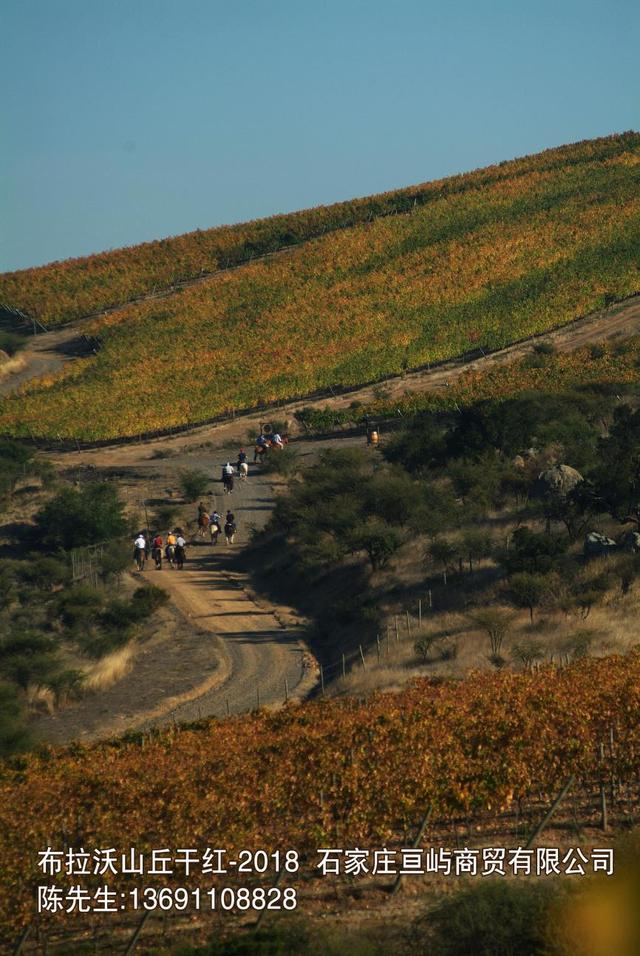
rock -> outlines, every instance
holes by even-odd
[[[627,531],[619,539],[618,543],[620,548],[626,552],[635,553],[640,553],[640,533],[631,531]]]
[[[526,465],[525,458],[521,455],[516,455],[513,460],[514,467],[520,470],[524,469]]]
[[[570,466],[563,464],[557,464],[544,471],[539,474],[536,484],[536,489],[541,496],[547,496],[554,495],[563,497],[569,494],[579,483],[583,481],[583,476],[575,469]]]
[[[618,545],[614,540],[604,535],[597,532],[590,532],[585,536],[584,543],[584,553],[585,557],[591,557],[607,555],[618,550]]]

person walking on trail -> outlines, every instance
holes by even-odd
[[[228,512],[225,523],[224,529],[226,544],[229,545],[234,543],[234,539],[237,529],[234,516],[231,512]]]
[[[210,529],[211,543],[215,546],[217,543],[218,537],[222,529],[222,521],[221,517],[217,511],[214,511],[210,518]]]
[[[134,542],[134,558],[139,572],[143,571],[144,569],[146,557],[147,543],[145,536],[140,531]]]
[[[163,542],[162,535],[158,534],[153,538],[152,547],[152,555],[154,559],[156,570],[162,570]]]
[[[178,570],[182,570],[183,568],[186,557],[186,541],[181,532],[176,538],[175,555],[176,566]]]

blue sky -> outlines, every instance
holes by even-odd
[[[640,5],[636,0],[452,0],[445,2],[409,0],[226,0],[3,0],[0,22],[5,48],[0,65],[2,89],[0,171],[0,271],[16,269],[188,231],[377,192],[467,170],[559,144],[640,127],[640,82],[637,64]]]

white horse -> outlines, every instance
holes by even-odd
[[[241,481],[245,481],[247,479],[249,471],[249,466],[247,462],[241,462],[238,468],[239,477]]]

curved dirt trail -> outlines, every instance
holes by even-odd
[[[149,561],[143,574],[134,573],[135,586],[142,583],[158,584],[170,594],[169,620],[162,634],[155,635],[138,645],[132,667],[115,685],[98,694],[88,695],[53,714],[39,717],[32,724],[37,734],[52,742],[89,741],[170,723],[246,712],[258,706],[279,706],[288,698],[301,699],[317,683],[314,662],[303,640],[304,624],[291,608],[256,602],[244,574],[232,566],[240,550],[249,540],[252,527],[261,528],[269,517],[273,504],[272,480],[255,466],[246,482],[236,481],[233,495],[225,496],[216,479],[222,463],[237,454],[237,448],[213,452],[199,449],[176,458],[140,461],[140,449],[127,448],[128,464],[118,463],[122,494],[139,513],[144,498],[151,514],[152,500],[162,500],[169,485],[175,488],[181,468],[202,469],[213,475],[210,494],[202,497],[223,515],[232,507],[238,528],[234,544],[227,546],[222,536],[214,547],[209,540],[187,530],[187,560],[183,570],[171,569],[165,561],[159,573]],[[63,466],[82,467],[81,454],[64,457]],[[94,477],[100,477],[99,463],[93,458]],[[138,458],[134,467],[130,467],[136,450]],[[195,505],[187,507],[189,515],[195,511]]]

